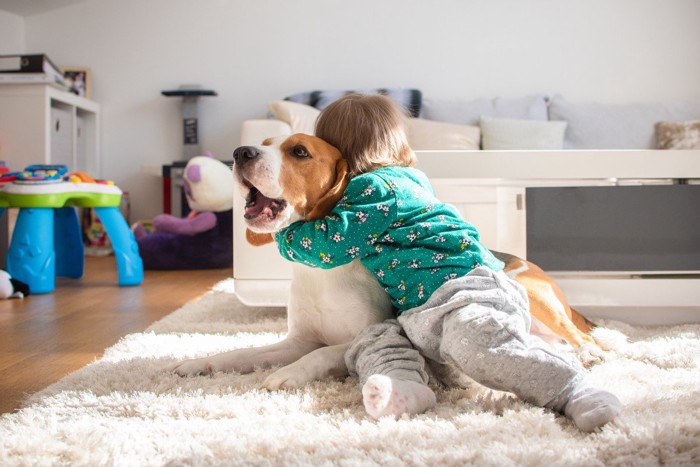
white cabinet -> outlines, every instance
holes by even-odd
[[[527,187],[580,186],[614,186],[641,179],[691,178],[700,179],[700,150],[638,150],[618,151],[418,151],[418,167],[428,175],[439,198],[456,206],[464,216],[479,229],[483,242],[490,248],[523,257],[527,256],[527,232],[526,191]],[[700,322],[700,279],[697,274],[650,276],[635,274],[615,275],[573,271],[569,273],[552,273],[571,304],[587,316],[619,319],[638,324],[668,324],[684,322]],[[245,239],[245,224],[241,213],[245,200],[239,189],[234,191],[234,275],[236,293],[243,302],[252,305],[285,305],[289,293],[290,263],[281,258],[274,244],[258,247],[249,246]]]
[[[1,84],[0,89],[0,160],[4,160],[11,171],[18,171],[31,164],[66,164],[70,171],[85,171],[94,177],[101,177],[99,134],[100,105],[92,101],[67,92],[49,84]]]
[[[667,150],[583,151],[434,151],[418,153],[418,165],[430,178],[439,197],[455,205],[481,232],[482,240],[489,248],[518,255],[524,258],[528,257],[527,233],[528,219],[526,194],[528,187],[610,187],[666,183],[666,179],[692,179],[700,177],[700,150]],[[649,325],[700,322],[700,279],[694,270],[676,274],[658,274],[651,262],[647,268],[630,273],[622,272],[580,270],[549,271],[564,292],[570,304],[589,318],[619,319],[635,324]],[[681,202],[696,203],[693,198],[686,198]],[[673,211],[674,204],[667,207]]]
[[[525,230],[525,187],[521,185],[509,185],[505,182],[501,185],[482,184],[475,180],[472,185],[468,181],[432,179],[431,182],[438,198],[443,202],[451,204],[459,210],[463,217],[477,228],[480,234],[481,241],[490,249],[509,253],[522,257],[526,257]]]

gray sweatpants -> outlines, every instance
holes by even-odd
[[[345,357],[350,372],[359,376],[362,385],[370,375],[378,374],[425,383],[427,379],[421,356],[426,358],[429,364],[446,365],[493,389],[508,391],[533,404],[562,411],[576,386],[582,381],[584,370],[577,360],[556,353],[542,340],[530,334],[530,316],[527,295],[523,287],[500,272],[496,273],[485,267],[479,267],[466,276],[449,281],[435,291],[424,305],[405,311],[397,320],[390,320],[368,327],[354,340]]]

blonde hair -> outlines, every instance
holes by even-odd
[[[414,155],[407,141],[405,125],[406,111],[388,97],[380,95],[349,94],[337,100],[322,110],[316,123],[315,135],[339,149],[348,162],[349,171],[352,176],[387,166],[412,166],[414,162]]]

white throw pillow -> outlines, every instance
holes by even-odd
[[[407,122],[407,137],[410,145],[413,150],[479,150],[480,132],[480,127],[440,122],[422,119],[410,118]]]
[[[567,121],[543,121],[481,117],[482,145],[484,150],[552,150],[563,149]]]
[[[282,100],[269,103],[268,107],[273,116],[277,119],[289,124],[293,133],[303,133],[313,135],[314,133],[316,120],[320,112],[320,110],[310,106],[289,101]]]

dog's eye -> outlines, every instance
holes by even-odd
[[[300,145],[299,145],[292,147],[292,153],[295,157],[300,158],[310,158],[310,156],[307,150],[304,146]]]

